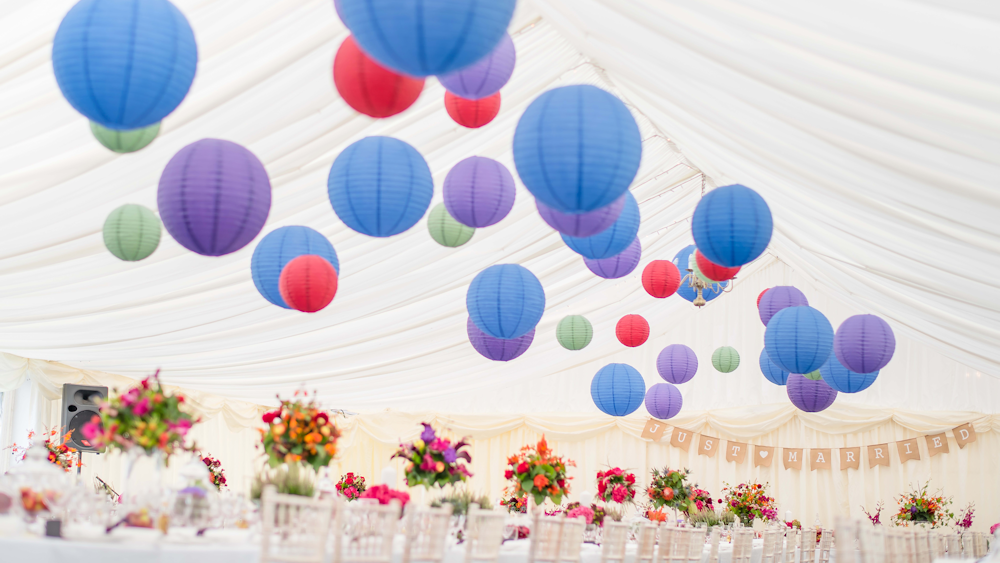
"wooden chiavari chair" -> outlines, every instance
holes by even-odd
[[[752,558],[752,545],[754,537],[754,533],[752,529],[748,528],[740,528],[733,531],[732,548],[732,563],[750,563]]]
[[[529,551],[528,563],[558,563],[560,559],[560,550],[564,516],[552,517],[534,514]]]
[[[506,513],[478,509],[478,505],[472,504],[469,509],[467,520],[465,541],[466,545],[464,562],[495,563],[499,557],[500,549],[503,542],[503,534],[505,523]]]
[[[405,512],[405,526],[406,532],[402,563],[409,563],[416,561],[434,563],[439,563],[443,561],[453,508],[451,504],[446,503],[442,508],[425,508],[410,504]]]
[[[260,559],[262,563],[324,563],[328,535],[336,501],[335,499],[318,500],[297,495],[279,494],[274,486],[266,486],[262,492],[261,504],[262,508],[261,551]]]
[[[625,552],[628,539],[629,525],[618,522],[607,522],[604,526],[601,549],[601,563],[623,563],[625,558]]]
[[[558,560],[561,563],[578,563],[581,558],[581,551],[586,522],[583,518],[563,518]]]
[[[635,563],[653,563],[655,555],[657,536],[659,529],[659,522],[649,522],[641,525],[638,532],[637,538],[637,550]]]
[[[800,555],[799,559],[800,563],[815,563],[816,559],[816,529],[803,529],[800,534],[800,550],[799,548]]]
[[[348,506],[343,506],[336,512],[335,541],[332,563],[392,563],[393,547],[393,540],[400,519],[401,507],[399,502],[394,501],[386,505],[352,503]]]
[[[779,544],[783,539],[783,534],[777,529],[773,527],[769,527],[763,531],[763,545],[761,563],[778,563],[775,559],[781,556],[777,554]]]

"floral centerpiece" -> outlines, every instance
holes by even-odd
[[[954,518],[954,514],[948,509],[952,502],[951,497],[935,496],[929,495],[928,491],[929,481],[922,486],[914,487],[910,492],[899,496],[897,501],[900,506],[899,512],[892,517],[893,523],[898,526],[907,526],[913,523],[921,523],[928,524],[933,528],[946,525]]]
[[[53,464],[68,472],[74,467],[81,467],[82,465],[79,456],[74,455],[77,451],[76,449],[65,445],[70,439],[72,432],[68,432],[61,436],[61,441],[55,439],[59,434],[59,430],[55,429],[44,431],[44,445],[47,451],[47,460]],[[12,448],[12,454],[21,454],[21,460],[25,460],[27,453],[27,448],[22,448],[15,443]],[[29,431],[28,436],[28,447],[30,448],[35,437],[35,431]]]
[[[962,530],[963,532],[968,530],[971,526],[973,522],[974,512],[974,503],[970,502],[959,514],[959,516],[956,520],[956,526]]]
[[[404,507],[410,500],[410,496],[407,492],[391,489],[386,485],[375,485],[377,486],[368,487],[363,493],[359,494],[358,498],[367,499],[375,499],[382,505],[388,504],[394,500],[398,501]]]
[[[630,503],[634,502],[635,490],[635,477],[633,473],[628,473],[617,467],[604,471],[597,472],[597,479],[598,497],[606,502],[614,502],[619,504]]]
[[[508,458],[508,468],[505,472],[505,478],[512,482],[515,496],[531,495],[536,505],[541,506],[548,497],[557,505],[561,504],[563,496],[569,493],[569,479],[565,469],[569,466],[575,466],[574,462],[555,455],[549,447],[543,435],[540,441],[534,446],[524,446],[519,453]]]
[[[100,404],[100,414],[93,417],[90,422],[83,425],[82,430],[84,437],[99,448],[118,449],[125,451],[141,449],[147,454],[161,452],[166,460],[178,450],[185,450],[184,441],[189,429],[200,420],[181,409],[185,398],[179,394],[170,394],[164,391],[160,383],[157,371],[153,376],[143,379],[139,385]]]
[[[472,476],[465,463],[459,461],[471,462],[471,455],[463,449],[468,445],[465,438],[453,444],[450,439],[437,436],[436,432],[430,424],[422,423],[424,428],[419,438],[410,443],[402,444],[392,458],[400,457],[408,461],[404,469],[407,485],[411,487],[422,485],[426,488],[451,484],[463,481]]]
[[[654,468],[652,472],[652,477],[646,491],[652,507],[658,509],[666,507],[686,511],[690,503],[689,496],[690,489],[685,482],[690,473],[689,469],[679,470],[674,470],[667,468],[661,470]]]
[[[277,410],[266,413],[261,417],[267,428],[260,429],[262,446],[270,467],[277,467],[283,463],[290,464],[303,463],[317,470],[329,464],[337,453],[336,443],[341,434],[328,414],[320,409],[315,396],[308,401],[306,392],[296,391],[292,400],[281,400],[279,395],[280,406]]]
[[[510,488],[509,487],[505,487],[499,504],[507,509],[508,513],[527,513],[527,497],[523,496],[519,497],[511,493]]]
[[[208,471],[210,483],[214,485],[218,491],[222,489],[222,488],[227,486],[227,481],[220,461],[210,456],[206,455],[200,459],[205,465]]]
[[[714,510],[713,499],[708,491],[695,486],[689,490],[689,512],[693,511]]]
[[[349,472],[342,476],[335,486],[337,492],[343,496],[349,501],[357,499],[361,494],[365,492],[367,488],[364,476],[356,475],[352,472]]]
[[[742,483],[736,487],[732,487],[727,484],[723,490],[726,491],[724,501],[727,509],[735,514],[745,526],[750,526],[755,517],[763,521],[772,521],[777,519],[777,509],[774,498],[766,495],[766,484],[750,483]]]

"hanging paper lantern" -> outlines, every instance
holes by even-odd
[[[93,135],[103,146],[117,153],[129,153],[137,151],[149,145],[158,135],[160,128],[160,122],[146,127],[130,130],[121,130],[109,129],[91,120],[90,127]]]
[[[708,260],[700,251],[696,250],[695,255],[696,263],[699,270],[709,282],[718,282],[730,280],[741,270],[739,266],[732,268],[727,268],[714,263]]]
[[[770,288],[767,288],[762,291],[758,296],[756,303],[759,310],[761,300],[764,295]],[[766,327],[766,322],[765,325]]]
[[[712,364],[715,369],[723,373],[730,373],[739,367],[740,357],[735,348],[728,346],[723,346],[716,349],[712,355]]]
[[[597,276],[607,279],[615,279],[623,277],[631,273],[637,266],[641,258],[641,246],[638,236],[624,251],[610,258],[598,260],[592,260],[584,258],[585,265]]]
[[[271,206],[271,187],[267,173],[263,165],[252,152],[233,142],[216,139],[202,139],[183,148],[169,161],[160,177],[157,198],[160,215],[167,230],[175,240],[187,249],[205,256],[220,256],[234,252],[244,247],[257,236],[265,224]]]
[[[683,403],[683,398],[678,388],[669,383],[656,383],[646,391],[645,402],[646,409],[653,418],[661,420],[667,420],[677,415],[681,410]]]
[[[407,143],[391,137],[374,136],[364,138],[347,147],[334,161],[328,179],[329,198],[336,214],[349,227],[357,232],[375,237],[388,237],[404,232],[417,223],[427,210],[433,194],[433,182],[428,164],[417,150]]]
[[[543,288],[536,276],[523,266],[512,264],[492,265],[478,274],[471,283],[467,293],[467,308],[471,318],[478,328],[493,338],[510,339],[519,337],[527,333],[535,327],[541,318],[545,308],[545,297]]]
[[[469,241],[475,233],[475,229],[462,224],[455,220],[448,212],[444,203],[439,203],[430,210],[427,222],[429,231],[433,239],[442,246],[451,247],[457,247],[463,245]]]
[[[560,320],[557,326],[556,332],[558,341],[565,349],[576,351],[584,348],[591,342],[593,335],[593,328],[591,323],[584,317],[580,315],[569,315]]]
[[[340,15],[362,49],[380,63],[397,71],[413,76],[440,75],[468,67],[487,56],[496,48],[505,34],[516,4],[516,0],[492,0],[488,2],[470,2],[466,0],[439,0],[432,2],[421,0],[340,0]]]
[[[623,345],[630,347],[636,347],[641,345],[648,339],[649,333],[649,324],[642,316],[633,314],[623,316],[616,325],[616,336]]]
[[[158,246],[161,234],[161,223],[154,212],[143,206],[135,204],[127,204],[113,210],[106,219],[103,228],[103,237],[106,248],[116,257],[125,261],[138,261],[146,258],[153,253]]]
[[[279,285],[281,273],[290,261],[301,255],[316,255],[328,260],[339,276],[339,260],[331,243],[321,234],[313,229],[303,226],[283,226],[269,233],[258,242],[251,258],[251,272],[254,283],[260,294],[270,303],[287,309],[291,308],[281,296]]]
[[[658,356],[656,364],[658,373],[665,381],[675,384],[681,384],[691,380],[697,372],[698,366],[698,359],[693,350],[687,346],[680,344],[673,344],[664,348]]]
[[[741,266],[750,262],[762,254],[769,243],[773,229],[771,212],[763,198],[752,189],[738,184],[716,188],[704,195],[697,205],[692,218],[692,233],[697,247],[709,261],[724,267]]]
[[[567,214],[552,209],[536,199],[536,206],[540,215],[547,224],[559,232],[572,237],[584,238],[596,235],[604,231],[615,223],[624,208],[626,197],[623,195],[608,205],[590,212],[578,214]]]
[[[498,115],[501,105],[501,93],[499,92],[487,97],[477,100],[468,100],[457,96],[447,91],[445,97],[445,106],[448,114],[458,124],[471,129],[479,128],[489,123]]]
[[[687,272],[690,268],[691,263],[690,259],[696,249],[694,245],[690,245],[679,251],[672,261],[679,272],[680,279],[678,288],[676,292],[679,296],[688,301],[693,303],[698,292],[690,286],[688,276],[695,275],[693,272]],[[702,297],[708,302],[722,295],[723,291],[728,285],[729,281],[714,284],[708,288],[702,290]]]
[[[343,42],[337,52],[333,66],[333,78],[337,91],[347,104],[360,113],[377,118],[384,118],[399,114],[409,108],[419,98],[424,86],[424,79],[402,75],[386,68],[373,60],[360,50],[352,36],[348,36]]]
[[[509,34],[505,33],[491,53],[471,66],[437,77],[442,85],[450,92],[459,97],[471,100],[477,100],[497,93],[509,80],[514,70],[516,59],[516,53],[514,44]]]
[[[284,268],[279,279],[279,290],[282,298],[291,308],[299,311],[311,313],[323,309],[334,299],[338,286],[338,279],[337,272],[328,260],[320,256],[305,254],[292,259]]]
[[[702,273],[695,258],[697,254],[697,251],[690,256],[689,267],[695,277],[705,283],[711,285],[717,283],[715,280],[711,280]]]
[[[495,361],[510,361],[522,355],[529,347],[533,340],[535,329],[531,330],[523,336],[512,339],[500,339],[489,336],[477,328],[470,317],[467,321],[467,331],[470,342],[477,352],[488,359]]]
[[[609,258],[618,254],[625,250],[637,236],[640,220],[639,205],[631,193],[626,192],[626,199],[623,210],[613,225],[600,233],[589,237],[581,238],[560,234],[563,241],[574,251],[586,258],[595,259]]]
[[[806,378],[815,381],[823,379],[822,375],[819,370],[815,370],[815,371],[807,373],[801,375]]]
[[[80,0],[64,17],[54,37],[52,49],[52,64],[58,86],[69,103],[88,119],[110,129],[135,130],[156,124],[173,111],[186,96],[194,78],[198,57],[194,34],[185,16],[168,0]]]
[[[886,366],[894,355],[895,343],[894,333],[887,323],[878,316],[868,314],[853,316],[845,320],[838,329],[834,341],[834,351],[837,358],[843,366],[858,373],[868,373],[878,371]]]
[[[758,304],[759,316],[764,325],[767,326],[771,318],[780,310],[787,307],[793,307],[808,306],[808,301],[805,295],[801,291],[794,287],[790,286],[776,286],[762,293],[759,298]]]
[[[848,393],[856,393],[864,390],[870,387],[875,381],[879,374],[879,370],[869,373],[862,374],[854,372],[843,366],[838,360],[835,354],[831,354],[827,361],[819,370],[823,380],[832,388],[839,392]]]
[[[768,323],[765,333],[765,348],[771,360],[781,368],[795,374],[809,373],[818,369],[824,364],[832,352],[834,335],[831,325],[824,315],[814,308],[804,306],[781,309]]]
[[[642,276],[642,283],[645,290],[652,296],[656,298],[664,298],[668,297],[676,292],[680,284],[680,274],[676,266],[671,262],[664,260],[656,260],[649,263],[644,269]]]
[[[451,169],[445,179],[443,187],[444,203],[449,213],[456,221],[470,227],[479,228],[494,225],[506,217],[514,204],[515,194],[514,179],[505,166],[494,160],[483,157],[474,156],[462,160]]]
[[[645,384],[643,378],[636,369],[626,364],[612,363],[601,368],[594,377],[591,384],[591,392],[594,403],[603,412],[612,416],[625,416],[637,410],[643,402],[645,395]]]
[[[639,129],[627,107],[613,95],[592,85],[573,85],[549,90],[535,99],[520,118],[514,136],[514,159],[519,176],[527,189],[544,204],[562,213],[586,213],[606,206],[625,193],[638,171],[642,150]]]
[[[789,374],[786,387],[787,394],[792,403],[800,410],[807,412],[820,412],[831,406],[839,393],[822,380],[812,380],[798,374]]]
[[[761,371],[767,380],[777,385],[784,386],[787,382],[790,373],[776,365],[768,356],[766,349],[762,349],[759,359],[759,365]]]

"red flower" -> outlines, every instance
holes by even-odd
[[[313,421],[317,423],[317,425],[326,425],[329,421],[329,416],[324,412],[319,412],[313,417]]]
[[[630,473],[625,476],[625,479],[626,483],[630,484],[630,485],[635,483],[635,479],[634,475]]]
[[[560,479],[558,480],[557,481],[557,485],[561,488],[565,487],[565,480],[561,479]]]
[[[517,473],[527,473],[529,470],[529,466],[527,462],[521,462],[517,467]]]
[[[263,422],[267,424],[271,424],[275,419],[279,417],[280,413],[279,411],[272,411],[263,414],[262,418]]]
[[[505,477],[505,479],[510,479],[513,477],[514,473],[513,471],[508,469],[509,470],[506,470],[504,475]]]

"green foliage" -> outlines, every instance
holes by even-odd
[[[316,474],[314,469],[309,465],[299,462],[273,467],[264,467],[255,475],[251,485],[251,498],[256,500],[260,498],[263,488],[268,485],[274,485],[279,493],[310,497],[314,495],[316,483]]]
[[[492,503],[488,495],[481,493],[475,493],[465,488],[456,488],[447,494],[432,501],[431,506],[436,508],[447,504],[451,504],[453,508],[453,514],[460,515],[467,514],[471,504],[477,504],[481,509],[488,510],[493,508]]]

